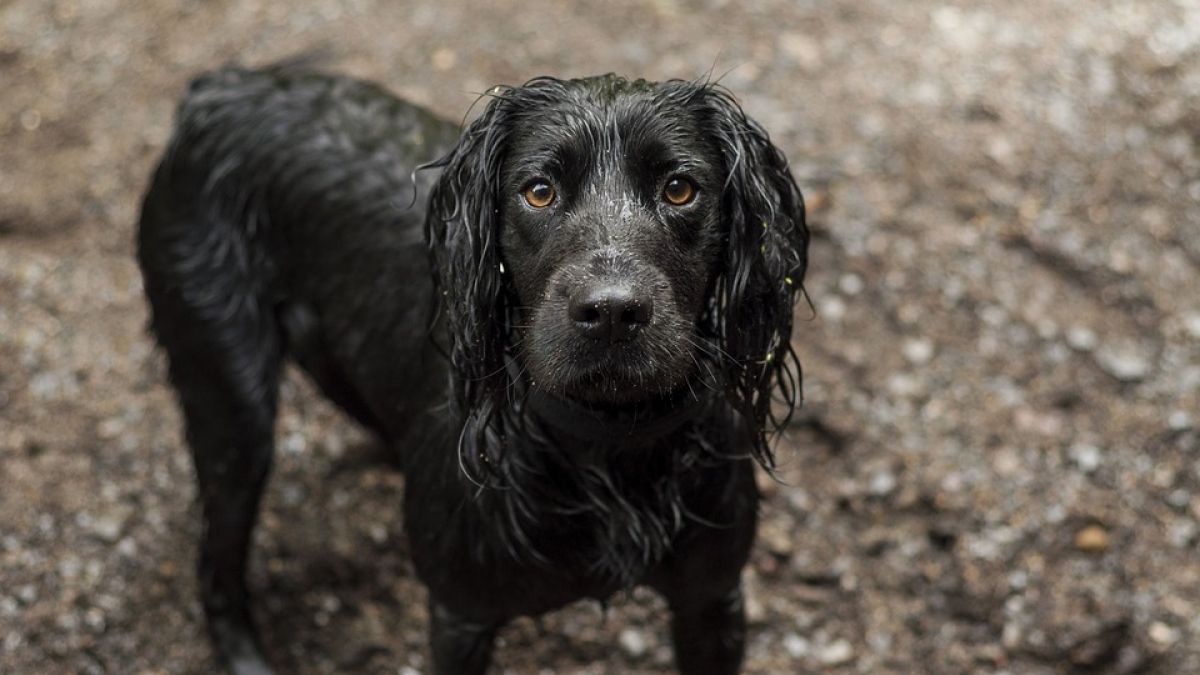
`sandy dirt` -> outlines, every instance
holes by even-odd
[[[145,335],[146,312],[132,255],[133,225],[146,178],[169,132],[175,102],[190,75],[234,59],[253,66],[318,47],[333,51],[333,69],[371,79],[456,120],[490,84],[612,71],[655,79],[718,75],[787,153],[814,212],[809,289],[815,314],[802,307],[794,342],[805,366],[806,407],[779,444],[783,483],[769,483],[759,542],[746,573],[752,629],[746,673],[902,674],[1200,673],[1200,4],[1193,0],[962,0],[656,0],[649,2],[266,0],[0,0],[0,673],[192,674],[213,672],[191,576],[197,520],[190,467],[161,358]],[[413,576],[398,510],[404,479],[379,461],[378,447],[292,373],[285,387],[278,457],[255,547],[252,581],[269,650],[286,673],[426,673],[424,592]],[[671,673],[663,606],[647,593],[600,606],[583,603],[504,631],[495,673]]]

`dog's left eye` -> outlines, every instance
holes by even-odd
[[[529,184],[523,191],[523,197],[526,203],[533,208],[540,209],[548,207],[555,199],[556,194],[554,188],[547,183],[540,181],[536,181]]]
[[[669,180],[664,187],[663,192],[663,198],[672,205],[677,206],[683,206],[694,200],[696,193],[696,189],[694,185],[690,180],[680,177],[676,177]]]

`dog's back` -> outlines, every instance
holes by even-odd
[[[224,374],[231,387],[256,406],[272,401],[278,365],[284,351],[305,367],[327,394],[360,421],[389,436],[403,432],[404,416],[376,414],[363,400],[408,400],[416,373],[396,362],[395,353],[424,350],[433,291],[413,293],[414,287],[429,286],[428,264],[420,235],[426,208],[423,194],[434,177],[416,167],[444,154],[457,138],[457,127],[359,80],[295,72],[285,67],[258,72],[229,67],[196,78],[179,108],[177,127],[144,201],[138,251],[152,308],[154,332],[172,359],[172,381],[190,380],[179,361],[209,361],[203,372]],[[362,353],[386,342],[389,354]],[[363,335],[370,331],[391,331],[385,338]],[[394,364],[399,371],[380,372],[380,364]]]

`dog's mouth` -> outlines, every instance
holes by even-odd
[[[623,365],[618,367],[570,368],[574,372],[563,373],[547,390],[561,395],[595,404],[603,404],[613,407],[620,407],[668,394],[675,388],[674,376],[666,380],[666,374],[652,375],[643,374],[637,369],[627,369]]]
[[[534,347],[526,353],[525,363],[534,386],[549,393],[597,406],[619,408],[675,394],[695,373],[698,360],[691,350],[690,341],[683,339],[670,343],[657,335],[647,334],[638,339],[614,344],[599,344],[589,340],[573,339],[532,340]]]

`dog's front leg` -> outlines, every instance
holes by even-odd
[[[690,536],[682,536],[675,556],[666,564],[651,574],[647,581],[664,596],[672,612],[671,628],[677,665],[681,675],[733,675],[739,672],[744,654],[746,625],[740,579],[754,540],[757,516],[757,497],[752,471],[748,470],[734,476],[740,487],[735,497],[719,508],[703,512],[714,522],[728,524],[718,528],[700,527]]]
[[[473,620],[454,613],[443,605],[431,599],[430,604],[430,641],[436,675],[483,675],[490,665],[495,635],[500,626],[499,622]]]
[[[672,607],[673,613],[671,627],[676,660],[681,675],[733,675],[738,673],[743,659],[746,628],[741,587],[735,587],[723,596],[708,599],[698,603],[690,601],[673,603]]]

